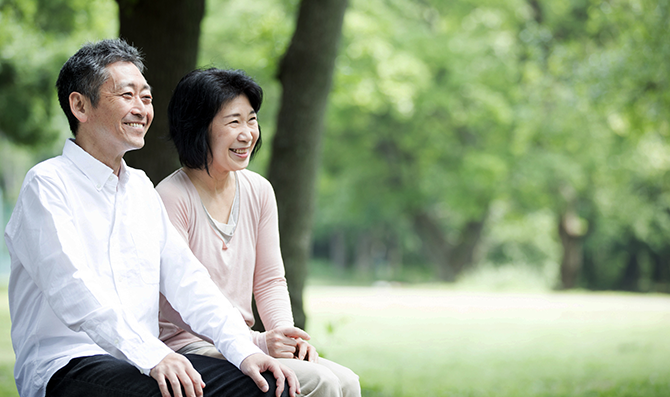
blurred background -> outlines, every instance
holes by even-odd
[[[0,0],[0,223],[7,223],[26,171],[37,162],[60,153],[69,130],[57,102],[54,86],[60,66],[85,42],[121,35],[147,52],[147,78],[155,90],[156,120],[149,133],[154,141],[128,159],[130,164],[145,169],[155,184],[178,166],[172,152],[155,149],[165,133],[161,112],[176,81],[159,76],[179,61],[170,49],[188,48],[192,57],[173,73],[179,76],[196,66],[242,69],[259,82],[267,95],[259,116],[265,145],[249,168],[269,177],[278,192],[281,220],[296,217],[283,204],[302,199],[307,232],[298,238],[282,225],[282,247],[298,325],[305,325],[302,294],[306,286],[327,284],[368,285],[465,286],[532,291],[619,291],[649,293],[663,300],[670,291],[670,123],[670,2],[666,0],[361,0],[316,2],[308,0],[192,1],[202,9],[178,11],[182,17],[171,20],[163,15],[186,1],[76,0]],[[309,111],[320,117],[301,135],[290,126],[302,111],[289,112],[286,106],[301,102],[286,95],[287,87],[315,85],[311,70],[327,79],[320,92],[327,106]],[[308,15],[309,4],[327,9],[337,2],[344,18],[329,30],[330,42],[312,31],[312,48],[300,58],[291,53],[310,31],[299,26],[327,24]],[[281,192],[284,179],[295,175],[282,169],[281,155],[314,173],[294,178],[306,191]],[[0,274],[6,281],[10,264],[4,242],[0,246]],[[297,153],[273,140],[284,142],[295,132]],[[414,395],[380,391],[376,386],[367,388],[366,395]],[[169,42],[174,34],[191,37],[190,42]],[[155,50],[147,40],[158,37],[164,47]],[[291,249],[287,240],[299,240],[304,246]],[[665,313],[662,328],[668,330],[670,315]],[[193,21],[187,34],[181,19]],[[286,69],[299,71],[292,81]]]

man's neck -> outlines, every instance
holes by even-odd
[[[87,139],[88,135],[79,132],[75,138],[74,142],[85,151],[98,160],[112,169],[115,175],[119,176],[122,158],[125,152],[119,153],[113,153],[110,147],[106,147],[100,142],[94,139]]]

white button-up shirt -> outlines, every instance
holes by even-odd
[[[61,155],[36,165],[27,174],[11,218],[5,229],[5,238],[11,257],[9,292],[13,347],[16,354],[15,375],[18,390],[22,397],[43,397],[50,377],[73,358],[98,354],[109,354],[132,363],[145,374],[172,351],[158,339],[158,312],[159,292],[163,294],[195,332],[212,339],[227,359],[238,367],[245,358],[261,351],[251,342],[249,330],[240,314],[220,292],[168,219],[160,198],[144,173],[122,164],[118,179],[111,169],[68,140]]]

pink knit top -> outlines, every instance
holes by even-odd
[[[185,172],[179,169],[162,181],[156,188],[162,199],[172,223],[188,243],[195,256],[204,264],[213,280],[223,293],[240,312],[250,328],[254,323],[251,302],[254,294],[261,320],[267,330],[282,326],[293,326],[293,319],[279,242],[277,207],[274,192],[270,183],[257,173],[248,170],[236,171],[239,187],[239,216],[234,234],[227,245],[217,230],[212,226],[196,189]],[[187,327],[166,300],[161,295],[160,337],[169,347],[176,351],[188,344],[202,339],[182,329]],[[264,335],[251,330],[254,343],[267,353]],[[167,321],[165,317],[181,320],[181,328]]]

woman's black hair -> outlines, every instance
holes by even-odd
[[[228,103],[241,95],[245,95],[256,113],[260,110],[263,94],[261,87],[241,70],[224,70],[215,68],[194,70],[183,77],[177,85],[168,106],[168,119],[170,136],[176,147],[180,162],[183,166],[193,169],[204,169],[209,172],[208,163],[212,156],[210,137],[210,127],[214,118],[221,109]],[[259,135],[250,157],[252,159],[261,146],[262,141],[259,124]]]

